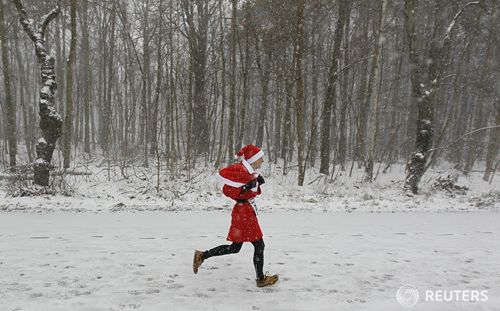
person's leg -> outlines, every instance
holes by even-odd
[[[221,245],[204,252],[203,253],[203,260],[214,256],[218,256],[230,254],[237,253],[239,252],[243,244],[242,242],[233,242],[232,244],[228,245]]]
[[[264,260],[264,249],[265,245],[263,239],[259,239],[261,240],[253,241],[252,243],[254,246],[254,255],[253,260],[257,278],[259,280],[264,278],[263,268]]]

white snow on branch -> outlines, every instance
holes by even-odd
[[[420,152],[416,152],[414,156],[419,159],[421,160],[424,159],[424,155]]]
[[[58,114],[60,113],[57,113],[53,107],[49,106],[48,108],[49,112],[49,116],[50,118],[58,120],[62,122],[62,117]]]
[[[47,144],[46,140],[42,137],[43,138],[40,138],[37,142],[40,144]]]
[[[36,164],[34,165],[41,165],[47,163],[47,161],[43,160],[45,159],[39,158],[37,159],[36,159],[34,163]]]
[[[40,49],[45,50],[45,48],[41,41],[37,40],[37,42],[35,44],[36,49]]]
[[[455,15],[447,29],[444,37],[446,41],[447,40],[450,38],[451,31],[452,31],[454,27],[456,22],[460,16],[468,6],[473,5],[477,5],[481,3],[478,1],[474,1],[468,3]]]
[[[46,96],[50,96],[51,94],[50,87],[48,85],[44,85],[46,86],[43,86],[40,92],[41,94],[45,94]]]

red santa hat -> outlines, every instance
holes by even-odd
[[[243,147],[241,149],[236,155],[238,157],[244,156],[244,158],[250,165],[259,159],[264,156],[264,154],[262,150],[258,147],[250,144]]]

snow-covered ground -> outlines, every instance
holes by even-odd
[[[297,186],[297,172],[295,167],[290,170],[287,175],[283,175],[281,166],[266,162],[261,171],[266,180],[259,206],[262,210],[273,211],[289,211],[293,210],[331,212],[394,212],[423,211],[440,212],[481,211],[500,211],[500,171],[494,178],[491,184],[483,181],[481,170],[458,178],[458,184],[470,188],[464,193],[449,193],[443,190],[436,190],[431,186],[437,177],[442,177],[454,172],[444,168],[430,169],[422,179],[420,193],[414,197],[408,197],[402,190],[405,173],[405,165],[395,163],[386,174],[382,173],[383,166],[373,183],[363,182],[364,170],[355,165],[350,177],[350,165],[346,171],[335,170],[333,176],[321,177],[315,168],[307,169],[304,187]],[[217,169],[198,165],[189,178],[186,173],[173,173],[162,167],[160,177],[160,190],[156,189],[157,182],[156,169],[153,162],[148,169],[140,167],[129,167],[122,172],[118,166],[107,167],[105,162],[98,166],[95,160],[88,163],[82,162],[72,169],[90,174],[85,176],[68,175],[62,181],[59,176],[55,180],[66,188],[74,191],[73,196],[53,195],[34,197],[13,197],[7,193],[8,183],[0,178],[0,211],[20,211],[37,212],[60,211],[128,211],[132,210],[161,211],[192,211],[231,210],[233,202],[221,194],[221,186],[217,178]],[[379,169],[379,163],[375,167],[375,174]]]
[[[274,287],[255,288],[252,260],[253,247],[247,242],[239,254],[210,258],[202,266],[197,276],[193,274],[191,266],[193,249],[206,249],[224,243],[230,217],[227,211],[189,211],[185,212],[55,213],[0,213],[0,311],[133,310],[405,310],[396,300],[396,291],[404,284],[415,286],[420,292],[420,300],[412,310],[500,310],[500,304],[500,213],[362,213],[284,212],[261,212],[259,218],[265,234],[265,271],[280,274],[280,281]],[[476,302],[426,302],[422,299],[424,290],[487,290],[488,300]]]
[[[198,165],[189,178],[185,173],[161,169],[160,188],[156,189],[157,178],[154,164],[147,168],[129,166],[125,170],[94,160],[81,162],[71,169],[89,174],[52,178],[73,196],[51,195],[31,197],[12,196],[19,189],[5,180],[6,173],[0,173],[0,311],[211,310],[405,310],[396,300],[396,293],[402,285],[408,284],[419,289],[420,300],[413,310],[500,310],[500,178],[498,172],[491,184],[483,181],[481,169],[457,180],[459,185],[469,187],[467,191],[448,192],[431,187],[435,178],[454,172],[443,168],[430,169],[422,180],[420,194],[410,197],[403,192],[404,164],[393,165],[386,174],[380,173],[372,184],[363,182],[363,169],[353,168],[352,174],[337,169],[331,177],[320,176],[315,168],[307,169],[305,186],[297,186],[296,167],[283,176],[281,165],[266,163],[262,171],[266,179],[258,205],[266,244],[265,271],[281,274],[279,283],[272,287],[259,289],[255,286],[251,244],[245,245],[239,254],[208,259],[197,276],[193,274],[191,266],[194,249],[206,249],[225,243],[233,202],[221,194],[216,169]],[[428,302],[423,299],[428,291],[455,291],[488,291],[488,301]]]

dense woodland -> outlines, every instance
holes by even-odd
[[[303,185],[306,168],[317,167],[322,175],[337,170],[351,171],[353,166],[366,168],[366,180],[372,180],[374,163],[381,163],[384,169],[397,162],[407,163],[406,187],[416,194],[420,178],[428,167],[448,162],[466,175],[479,164],[487,183],[499,168],[500,115],[500,4],[494,0],[352,0],[50,0],[0,0],[0,34],[2,57],[0,109],[0,160],[5,169],[34,162],[35,184],[46,185],[54,148],[63,155],[65,168],[71,167],[75,158],[107,159],[118,165],[134,162],[146,166],[159,162],[174,175],[174,166],[189,170],[196,166],[218,167],[231,160],[242,145],[252,143],[264,148],[268,161],[280,163],[284,174],[298,169],[298,184]]]

